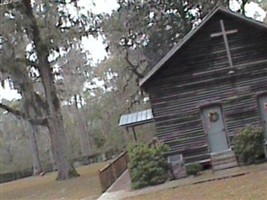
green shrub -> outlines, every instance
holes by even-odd
[[[132,187],[135,189],[143,188],[143,187],[155,185],[165,182],[168,177],[168,166],[166,158],[165,159],[164,154],[168,152],[169,149],[168,146],[161,144],[154,145],[150,147],[147,145],[143,144],[139,145],[133,147],[129,149],[129,161],[130,159],[129,166],[132,183]]]
[[[234,137],[233,141],[234,147],[234,152],[235,152],[239,162],[243,163],[244,164],[250,164],[255,163],[255,161],[261,158],[264,153],[263,143],[264,141],[264,137],[262,128],[258,128],[250,125],[250,126],[245,127],[244,129],[238,130],[238,134]]]
[[[198,163],[193,163],[195,164],[191,164],[186,167],[187,173],[189,175],[194,175],[194,176],[198,174],[199,174],[200,171],[202,171],[202,165]]]

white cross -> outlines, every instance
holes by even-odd
[[[214,37],[224,36],[223,37],[224,41],[226,50],[227,52],[228,59],[230,67],[233,67],[233,63],[230,50],[228,40],[227,35],[233,34],[238,32],[238,30],[237,29],[226,31],[225,28],[223,20],[220,20],[220,24],[222,32],[214,33],[209,36]]]

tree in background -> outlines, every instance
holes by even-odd
[[[27,128],[22,120],[18,120],[16,117],[8,113],[0,115],[0,127],[1,141],[0,150],[1,154],[0,161],[1,173],[16,171],[29,170],[31,166],[27,165],[31,162],[32,158],[30,153],[31,149],[29,147],[29,143],[27,138],[29,134],[25,132]]]
[[[247,0],[217,0],[213,1],[207,0],[151,0],[138,1],[120,0],[118,10],[109,15],[105,16],[102,24],[103,28],[103,32],[106,37],[107,49],[111,54],[119,56],[126,61],[124,69],[128,70],[128,74],[133,73],[135,78],[139,80],[143,78],[144,76],[174,45],[179,43],[189,31],[201,22],[201,21],[210,11],[219,6],[228,8],[234,2],[239,3],[240,7],[237,12],[245,13],[246,5],[253,1]],[[259,2],[262,6],[266,5],[262,2],[264,1],[256,0],[253,2]]]
[[[38,132],[38,127],[35,125],[26,121],[26,122],[25,126],[27,127],[27,131],[30,143],[30,145],[29,145],[31,150],[32,160],[33,175],[40,175],[43,171],[41,163],[39,150],[38,146],[37,137],[39,133]]]
[[[93,71],[88,60],[88,52],[83,52],[81,46],[78,42],[73,48],[57,61],[57,63],[60,67],[60,71],[58,79],[56,83],[58,87],[60,99],[66,105],[63,107],[67,107],[67,111],[72,117],[75,121],[76,125],[76,129],[78,133],[80,141],[80,147],[81,155],[85,157],[92,154],[91,143],[89,135],[88,123],[88,119],[85,112],[84,97],[84,88],[86,83],[94,78]]]
[[[216,6],[227,6],[229,3],[222,0],[211,1],[207,0],[198,1],[198,0],[183,1],[169,0],[160,1],[158,0],[134,1],[121,0],[119,3],[119,9],[110,16],[108,14],[103,21],[103,31],[106,37],[110,52],[123,55],[128,64],[126,67],[140,80],[151,68],[155,64],[176,44],[180,42],[182,39],[204,16]],[[131,55],[135,54],[137,59],[131,60]]]
[[[54,64],[56,58],[60,57],[62,52],[66,52],[72,48],[73,43],[81,39],[82,36],[92,34],[96,32],[96,20],[92,20],[92,16],[90,16],[78,13],[77,1],[72,1],[68,3],[64,1],[51,1],[47,0],[41,1],[21,0],[23,1],[8,1],[0,5],[0,11],[2,26],[0,31],[1,43],[0,55],[1,61],[0,69],[1,73],[1,80],[8,78],[11,80],[15,88],[19,90],[24,100],[28,102],[34,112],[35,116],[28,116],[22,111],[0,104],[1,107],[14,114],[29,120],[32,123],[45,126],[49,129],[54,157],[57,165],[58,173],[57,179],[62,180],[70,178],[78,175],[70,161],[66,135],[64,128],[60,102],[55,84],[56,66]],[[75,16],[68,12],[68,5],[77,10],[77,15]],[[42,90],[36,90],[34,82],[39,81]]]
[[[90,128],[93,130],[89,131],[94,134],[93,137],[96,143],[95,145],[99,146],[101,150],[117,152],[122,150],[133,141],[131,130],[127,132],[123,128],[118,126],[120,116],[125,113],[139,111],[145,109],[150,108],[150,104],[144,100],[144,95],[141,94],[136,84],[136,81],[124,66],[127,65],[127,61],[120,55],[112,55],[100,64],[95,70],[95,76],[98,81],[103,83],[102,87],[97,87],[86,91],[86,105],[89,109]],[[143,126],[138,129],[137,127],[138,141],[149,142],[152,138],[154,133],[152,129],[153,125],[149,126]]]

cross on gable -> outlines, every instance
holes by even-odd
[[[223,20],[220,20],[220,25],[222,32],[214,33],[209,36],[214,37],[218,37],[223,36],[223,38],[225,46],[227,53],[227,55],[230,67],[233,67],[233,63],[230,50],[229,46],[228,39],[227,35],[233,34],[238,32],[238,30],[237,29],[231,30],[226,31],[225,28]]]

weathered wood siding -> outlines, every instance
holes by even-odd
[[[102,192],[105,192],[120,176],[126,169],[127,171],[128,159],[128,152],[123,152],[116,158],[104,167],[105,168],[100,169],[98,174],[100,182],[102,188]]]
[[[266,29],[247,23],[220,13],[214,15],[189,41],[189,42],[178,51],[144,86],[145,91],[149,94],[155,119],[158,137],[171,146],[171,152],[183,152],[187,160],[202,159],[209,157],[209,150],[201,119],[200,106],[208,102],[220,101],[223,109],[228,136],[234,135],[237,128],[244,127],[246,124],[251,123],[260,125],[260,115],[257,109],[257,100],[256,93],[260,91],[267,91],[267,33]],[[219,20],[223,19],[226,30],[238,29],[238,33],[228,35],[229,44],[234,66],[234,69],[230,69],[224,42],[222,37],[211,38],[210,34],[221,31]],[[235,70],[233,74],[227,73],[231,70]]]

